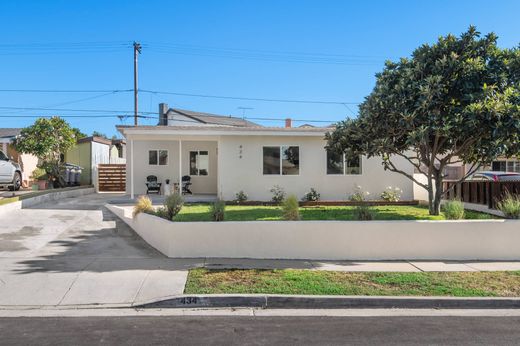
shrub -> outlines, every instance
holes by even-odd
[[[236,194],[235,202],[238,204],[240,204],[248,200],[248,197],[246,193],[242,190],[237,193]]]
[[[224,221],[225,217],[225,206],[226,208],[225,202],[221,200],[217,200],[212,204],[210,208],[210,212],[212,216],[213,221]]]
[[[34,180],[47,180],[47,176],[46,171],[42,168],[38,167],[33,170],[31,177]]]
[[[279,204],[280,203],[285,200],[286,194],[283,188],[278,185],[274,185],[272,189],[271,187],[270,192],[273,194],[272,201]]]
[[[172,194],[168,196],[167,196],[164,202],[164,206],[166,213],[166,215],[169,220],[173,220],[174,217],[180,212],[182,208],[184,203],[184,199],[182,195],[178,192],[176,192]]]
[[[459,200],[451,200],[446,202],[443,206],[443,208],[446,219],[451,220],[459,220],[464,218],[464,204]]]
[[[320,194],[313,188],[311,188],[309,192],[307,194],[306,193],[302,199],[304,201],[319,201],[320,199]]]
[[[369,221],[374,219],[374,213],[372,209],[367,205],[360,205],[355,207],[354,214],[356,219],[362,221]]]
[[[299,208],[299,204],[297,199],[295,195],[290,195],[283,201],[282,206],[282,211],[283,217],[285,220],[294,221],[300,220]]]
[[[385,191],[382,192],[380,196],[384,201],[391,202],[397,202],[401,199],[402,190],[398,187],[392,188],[394,187],[388,186]]]
[[[133,209],[133,217],[135,217],[140,213],[153,213],[154,211],[152,204],[152,202],[148,196],[139,196]]]
[[[507,192],[504,197],[501,201],[497,203],[497,208],[504,213],[505,217],[511,219],[520,219],[520,196],[511,194],[512,193]]]
[[[357,185],[355,185],[354,189],[354,193],[349,196],[350,201],[357,202],[362,202],[366,200],[370,194],[368,191],[363,191],[361,186]]]
[[[167,210],[164,206],[162,207],[157,208],[153,214],[154,215],[168,220],[169,219],[168,215],[168,211]]]

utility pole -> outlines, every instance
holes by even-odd
[[[138,124],[138,56],[141,52],[141,44],[137,42],[133,41],[134,57],[134,125],[137,126]]]

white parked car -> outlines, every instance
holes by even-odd
[[[20,189],[22,181],[22,176],[21,169],[19,165],[8,158],[7,155],[0,151],[0,186],[7,187],[12,191],[16,191]]]

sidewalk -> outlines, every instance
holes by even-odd
[[[428,261],[424,260],[412,261],[340,261],[274,260],[240,259],[218,258],[208,258],[203,260],[202,266],[208,269],[301,269],[333,271],[354,272],[448,272],[502,271],[515,271],[520,270],[520,261],[507,261],[502,262],[490,261]]]

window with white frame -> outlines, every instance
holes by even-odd
[[[190,175],[201,176],[207,176],[209,169],[209,155],[208,151],[190,151]]]
[[[265,146],[263,149],[263,175],[299,175],[299,146]]]
[[[167,165],[168,163],[168,150],[149,150],[149,158],[148,156],[149,161],[149,165]]]
[[[327,175],[358,175],[362,174],[362,160],[360,155],[350,155],[332,152],[333,151],[327,151]]]
[[[495,171],[513,172],[517,172],[520,173],[520,161],[518,160],[511,159],[509,160],[501,160],[493,161],[492,164],[492,170]]]

